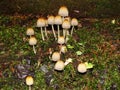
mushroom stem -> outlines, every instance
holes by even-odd
[[[58,33],[58,38],[60,35],[60,29],[59,25],[57,25]]]
[[[54,28],[54,27],[55,26],[51,25],[52,26],[52,30],[55,38],[55,40],[57,40],[56,35]]]
[[[71,36],[73,34],[74,26],[72,26],[71,32]]]
[[[29,90],[33,90],[31,88],[31,85],[29,85]]]
[[[36,55],[36,53],[35,46],[33,44],[33,50]]]
[[[47,38],[48,40],[47,28],[45,26],[45,35]]]
[[[66,37],[66,34],[67,30],[65,29],[63,29],[63,36]]]
[[[59,52],[61,56],[61,52],[62,44],[60,44],[60,52]]]
[[[42,39],[44,42],[45,38],[44,40],[44,36],[43,32],[42,27],[41,28]]]

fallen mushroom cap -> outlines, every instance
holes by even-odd
[[[66,19],[65,19],[62,24],[62,28],[67,29],[69,29],[71,27],[70,22]]]
[[[61,16],[57,15],[55,18],[55,24],[59,25],[62,24],[62,20]]]
[[[63,70],[65,66],[63,61],[62,60],[58,60],[60,61],[57,61],[54,67],[54,69],[59,71]]]
[[[83,73],[85,73],[87,70],[86,65],[84,63],[80,63],[77,68],[78,70],[78,72]]]
[[[71,21],[71,25],[73,26],[77,26],[78,24],[78,20],[75,18],[74,17]]]
[[[69,13],[67,7],[66,6],[62,6],[62,8],[61,6],[58,12],[58,15],[65,17],[68,16]]]
[[[30,86],[31,84],[32,86],[34,81],[32,76],[27,76],[26,79],[26,84]]]
[[[52,55],[52,61],[56,61],[60,60],[60,53],[58,52],[54,52]]]
[[[51,15],[51,16],[48,17],[48,24],[53,25],[55,20],[55,17]]]
[[[34,35],[34,31],[33,28],[28,28],[26,32],[26,34],[30,36],[33,35]]]
[[[34,37],[31,37],[29,40],[29,44],[32,45],[36,45],[37,41],[38,40]]]
[[[37,27],[44,27],[45,25],[45,19],[43,18],[39,18],[37,21]]]
[[[60,44],[64,44],[65,43],[65,39],[64,36],[60,36],[59,38],[58,36],[58,43]]]

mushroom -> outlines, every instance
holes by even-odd
[[[55,70],[62,71],[63,70],[65,66],[63,61],[62,60],[58,60],[60,61],[57,61],[54,67]]]
[[[64,20],[64,19],[67,15],[68,17],[69,12],[66,6],[62,6],[62,8],[61,6],[58,12],[58,15],[62,16],[63,22]]]
[[[60,36],[59,38],[58,36],[58,43],[61,45],[65,43],[65,39],[64,36]]]
[[[87,70],[85,63],[80,63],[77,68],[78,70],[78,72],[83,73],[85,73]]]
[[[65,38],[68,34],[69,36],[69,33],[68,28],[69,30],[71,26],[69,21],[66,19],[65,19],[62,24],[63,31],[63,35]]]
[[[62,45],[60,49],[60,53],[63,52],[61,53],[66,53],[67,52],[67,48],[64,44],[63,47]]]
[[[60,15],[57,15],[55,18],[55,23],[57,26],[58,34],[58,38],[60,35],[60,30],[59,25],[63,24],[62,23],[62,19]]]
[[[32,45],[33,46],[33,50],[36,55],[36,53],[35,46],[37,42],[37,39],[35,37],[31,37],[29,40],[29,45]]]
[[[55,20],[54,15],[53,17],[52,15],[48,17],[48,25],[49,23],[52,27],[52,29],[55,39],[56,40],[57,40],[56,35],[54,28],[54,26],[53,26],[55,22]]]
[[[31,84],[32,86],[34,81],[32,76],[27,76],[26,79],[26,83],[29,87],[29,90],[31,90]]]
[[[46,24],[44,18],[39,18],[37,21],[37,27],[40,27],[41,28],[42,40],[44,41],[45,40],[42,27],[45,27]]]
[[[27,35],[31,37],[33,34],[34,36],[34,32],[33,28],[28,28],[26,32]]]
[[[54,52],[52,55],[52,61],[56,61],[60,60],[60,53],[58,52]]]
[[[77,26],[78,24],[78,20],[75,18],[74,17],[71,21],[71,25],[72,27],[71,32],[71,36],[73,34],[74,26]]]

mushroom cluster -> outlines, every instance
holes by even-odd
[[[44,19],[43,17],[38,18],[37,23],[37,27],[40,27],[41,28],[41,32],[42,40],[44,41],[45,40],[44,33],[45,31],[45,35],[48,39],[47,31],[47,28],[45,28],[49,25],[50,25],[55,39],[56,41],[60,36],[64,36],[64,38],[68,38],[69,33],[72,35],[74,28],[74,27],[78,25],[78,20],[75,18],[70,19],[72,18],[70,18],[68,8],[66,6],[62,6],[58,11],[58,15],[55,16],[51,15],[46,18],[48,19]],[[57,33],[54,27],[56,24],[57,26]],[[60,25],[63,29],[64,30],[60,30]],[[44,26],[44,30],[42,29]],[[70,29],[71,27],[71,31]],[[62,35],[61,33],[62,31]]]

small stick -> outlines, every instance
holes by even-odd
[[[44,36],[43,32],[42,27],[41,28],[42,39],[44,42],[45,38],[44,40]]]

